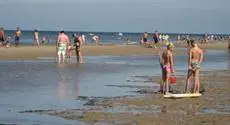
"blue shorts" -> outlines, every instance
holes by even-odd
[[[15,42],[19,42],[20,41],[20,37],[16,36],[15,37]]]

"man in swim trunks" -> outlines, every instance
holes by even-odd
[[[61,31],[58,37],[57,43],[58,45],[58,52],[57,53],[58,57],[58,61],[60,64],[62,59],[62,62],[65,62],[65,58],[67,47],[67,46],[69,43],[69,39],[67,35],[66,35],[64,31]]]
[[[174,74],[173,65],[173,56],[172,52],[173,48],[173,44],[171,43],[170,42],[167,46],[167,50],[165,50],[162,54],[160,58],[160,62],[162,71],[162,83],[160,87],[161,91],[165,94],[169,94],[169,77],[170,77],[173,72]]]
[[[3,27],[1,27],[0,30],[0,46],[3,46],[5,41],[5,35]]]
[[[18,46],[20,41],[21,31],[19,27],[17,27],[15,34],[15,46]]]
[[[200,84],[199,79],[200,64],[202,63],[203,59],[203,50],[199,48],[195,40],[190,40],[191,44],[191,48],[189,49],[188,64],[188,74],[186,82],[186,86],[185,90],[188,94],[190,87],[190,80],[192,76],[193,76],[195,80],[194,85],[193,93],[199,93]]]
[[[38,48],[40,46],[39,43],[39,35],[37,29],[35,29],[34,32],[34,45],[37,44]]]
[[[81,46],[83,43],[82,37],[80,36],[75,36],[74,42],[76,49],[75,50],[77,58],[77,61],[78,63],[82,63],[83,62],[81,50]]]
[[[144,32],[143,35],[143,41],[146,45],[148,37],[148,33],[146,32]]]

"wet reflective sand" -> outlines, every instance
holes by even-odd
[[[75,63],[65,64],[56,64],[54,58],[40,58],[37,60],[13,61],[0,61],[1,72],[0,75],[1,76],[0,83],[0,123],[9,124],[58,124],[76,124],[76,121],[67,121],[63,119],[54,117],[43,116],[32,114],[23,114],[17,112],[32,110],[56,110],[73,109],[84,108],[85,101],[78,98],[80,97],[112,97],[132,95],[141,95],[134,92],[142,88],[150,88],[158,90],[158,85],[151,82],[145,82],[141,79],[134,78],[133,76],[149,76],[160,75],[160,70],[158,62],[158,57],[146,55],[147,56],[109,56],[85,57],[85,63],[80,65]],[[205,61],[202,65],[202,70],[214,70],[229,69],[229,53],[218,51],[211,51],[205,54]],[[186,60],[186,55],[184,56],[175,56],[175,67],[178,72],[176,72],[177,75],[184,74],[187,65]],[[115,112],[119,112],[119,110],[111,109]],[[204,113],[209,110],[204,109]]]

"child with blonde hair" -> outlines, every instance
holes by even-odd
[[[73,48],[71,43],[69,43],[67,47],[67,53],[66,54],[67,58],[70,58],[72,55],[72,50]]]

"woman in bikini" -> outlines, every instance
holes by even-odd
[[[173,44],[171,43],[170,42],[167,46],[167,50],[166,50],[162,53],[160,61],[162,72],[162,83],[160,87],[162,88],[160,88],[162,92],[162,93],[167,94],[169,94],[169,78],[172,73],[174,73],[173,66],[173,56],[172,52],[173,48]]]

